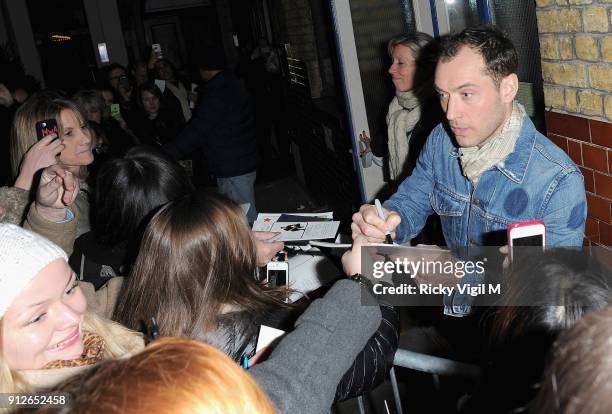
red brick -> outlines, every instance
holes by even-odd
[[[609,171],[611,171],[612,173],[612,151],[608,151],[608,157]]]
[[[555,134],[549,133],[548,138],[556,145],[562,149],[567,153],[568,151],[567,139],[561,136]]]
[[[572,140],[568,140],[568,154],[573,161],[577,164],[583,166],[582,157],[581,145],[579,142]]]
[[[576,139],[587,142],[590,142],[590,132],[588,119],[571,115],[557,113],[549,111],[545,113],[547,132],[562,136]]]
[[[610,123],[593,120],[589,120],[590,125],[591,141],[596,144],[612,148],[612,124]]]
[[[606,173],[608,173],[608,168],[607,151],[603,149],[585,143],[582,146],[582,151],[583,165],[586,167]]]
[[[612,271],[612,252],[609,247],[592,246],[594,247],[591,250],[593,256],[597,261],[608,269],[608,271]]]
[[[594,182],[593,171],[586,169],[582,167],[579,167],[583,175],[584,179],[585,190],[593,193],[595,192],[594,187]]]
[[[589,193],[586,194],[588,209],[588,216],[604,221],[607,223],[612,223],[611,206],[610,201],[597,197]]]
[[[599,222],[600,239],[600,243],[603,245],[608,246],[612,246],[612,225],[607,224],[602,222]]]
[[[586,221],[585,230],[585,236],[588,237],[592,237],[599,236],[599,226],[598,223],[600,222],[594,219],[595,218],[587,217]]]
[[[599,196],[607,198],[612,200],[612,177],[608,175],[605,175],[594,171],[595,185],[595,190],[596,190],[595,194]]]

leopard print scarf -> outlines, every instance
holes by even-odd
[[[69,360],[56,360],[48,363],[41,369],[48,369],[63,368],[83,366],[96,364],[102,360],[103,358],[105,347],[105,343],[103,338],[95,333],[84,331],[83,334],[83,345],[84,351],[80,358]]]

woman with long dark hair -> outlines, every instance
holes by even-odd
[[[260,324],[277,325],[288,319],[289,307],[285,302],[289,291],[268,288],[256,281],[257,256],[253,237],[241,208],[224,197],[216,194],[197,193],[166,205],[152,218],[144,233],[139,252],[130,275],[125,281],[118,299],[113,319],[127,326],[138,328],[153,316],[158,322],[161,335],[187,337],[204,340],[218,347],[236,361],[244,354],[253,355]]]

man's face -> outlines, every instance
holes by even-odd
[[[464,147],[471,147],[481,145],[500,128],[512,112],[512,101],[516,92],[512,93],[508,87],[508,83],[515,79],[517,75],[510,75],[502,80],[501,87],[496,86],[492,78],[487,74],[484,59],[477,51],[464,45],[459,51],[456,56],[449,60],[439,61],[435,73],[435,85],[440,97],[442,108],[459,146]]]

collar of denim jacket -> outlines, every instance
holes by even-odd
[[[527,114],[524,114],[522,127],[513,152],[508,155],[506,159],[496,165],[500,172],[516,183],[521,184],[524,177],[531,157],[533,153],[536,140],[536,130],[533,123]]]

